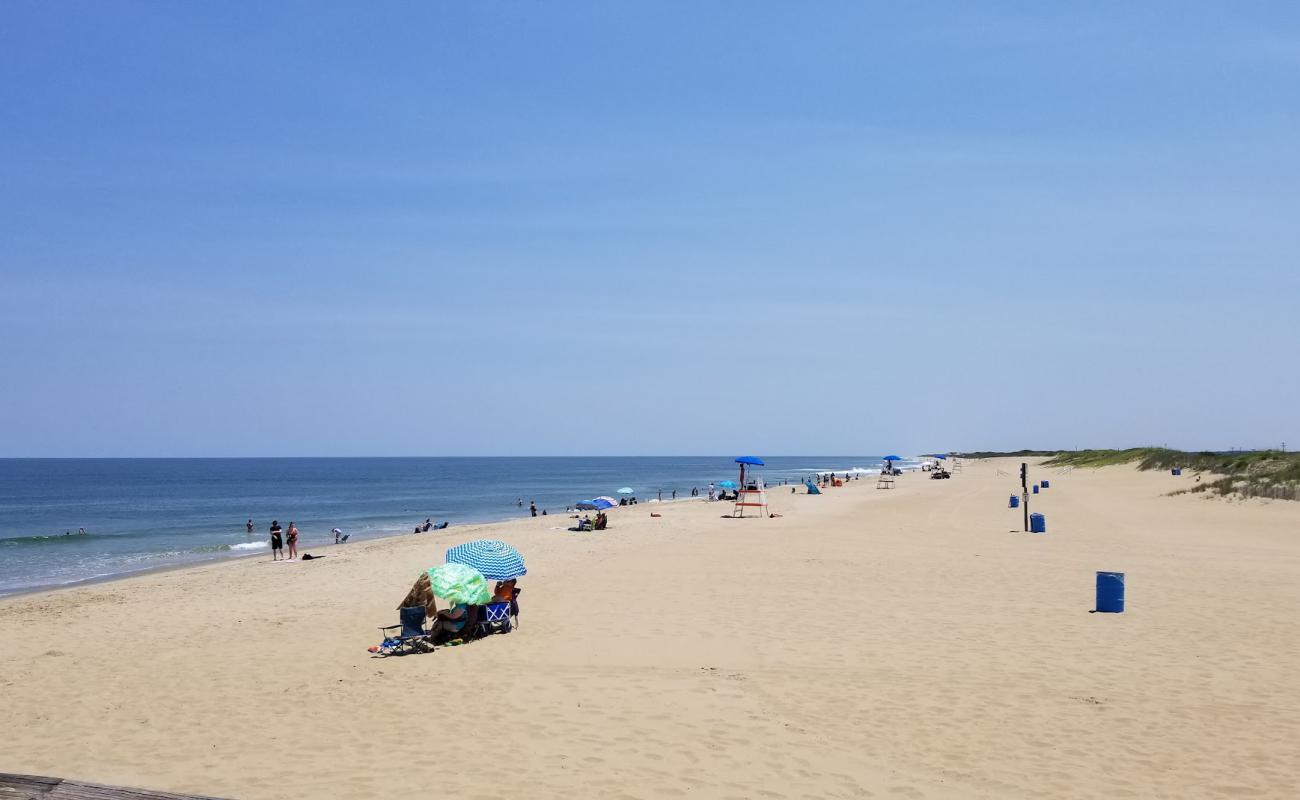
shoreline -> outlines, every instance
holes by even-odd
[[[0,540],[6,552],[14,556],[1,576],[0,599],[106,583],[138,576],[217,563],[242,561],[270,554],[268,535],[259,529],[247,536],[214,522],[210,513],[200,514],[201,523],[184,525],[173,538],[164,535],[163,513],[142,514],[135,527],[109,526],[109,533],[97,533],[90,516],[93,543],[61,542],[56,534],[24,534]],[[318,497],[309,495],[299,503],[287,502],[286,507],[301,505],[298,513],[278,517],[300,520],[307,531],[299,541],[299,550],[332,548],[331,517],[352,536],[349,545],[411,534],[413,523],[430,516],[459,528],[530,519],[527,506],[487,507],[477,502],[444,509],[448,515],[412,512],[407,521],[394,522],[410,511],[409,500],[394,501],[396,512],[372,506],[363,493],[361,513],[351,519],[347,513],[335,518],[313,505]],[[789,465],[775,465],[771,479],[797,481],[814,471],[807,463],[826,464],[841,460],[847,464],[870,463],[867,456],[806,456]],[[637,493],[644,496],[639,505],[698,499],[687,496],[658,500],[655,490]],[[693,465],[679,482],[682,493],[692,483],[704,488]],[[548,487],[552,500],[539,503],[539,510],[558,515],[563,505],[554,502],[555,487]],[[439,507],[450,494],[446,488],[431,493],[430,506]],[[861,465],[825,468],[840,473],[871,471]],[[513,498],[517,492],[526,498],[533,493],[528,488],[496,493]],[[11,534],[30,530],[30,526],[11,525]],[[580,496],[580,492],[561,489],[562,495]],[[558,485],[568,485],[569,475],[563,475]],[[26,544],[27,539],[56,539]],[[254,513],[263,523],[270,517]],[[457,510],[465,516],[456,520]],[[354,459],[333,459],[343,463]],[[579,475],[573,485],[585,479]]]
[[[50,595],[100,585],[143,579],[158,575],[219,567],[233,567],[251,562],[272,562],[264,557],[270,553],[269,544],[265,551],[219,555],[187,563],[161,565],[110,575],[97,576],[68,583],[22,589],[0,593],[0,606],[11,600],[42,595]],[[556,514],[506,518],[463,523],[445,528],[418,533],[412,531],[387,533],[337,544],[330,542],[310,546],[330,552],[363,548],[367,545],[394,541],[434,534],[446,534],[454,531],[521,524],[543,519],[556,519],[573,520],[575,515],[587,512],[561,512]],[[618,508],[638,508],[643,505],[654,506],[679,504],[693,501],[708,502],[706,497],[684,497],[665,500],[648,500],[635,506]],[[300,544],[300,556],[291,562],[299,562],[306,549]]]

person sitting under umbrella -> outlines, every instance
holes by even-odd
[[[474,614],[474,608],[463,604],[455,604],[448,609],[437,611],[429,630],[435,641],[439,643],[462,637]]]
[[[494,589],[494,594],[491,603],[511,602],[520,591],[516,588],[517,583],[517,579],[510,579],[496,582]]]

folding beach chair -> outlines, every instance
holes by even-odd
[[[426,618],[426,609],[422,606],[402,607],[399,612],[400,625],[381,627],[384,637],[384,642],[379,651],[382,655],[403,655],[424,652],[431,652],[435,649],[432,635],[424,630],[424,622]]]
[[[497,602],[482,606],[476,625],[476,632],[479,637],[498,633],[509,633],[512,629],[511,608],[512,604],[508,602]]]

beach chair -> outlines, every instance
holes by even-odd
[[[379,651],[382,655],[404,655],[423,652],[431,652],[435,649],[432,635],[425,631],[424,626],[426,611],[423,606],[402,607],[399,611],[400,625],[380,627],[384,635],[384,642]]]
[[[475,625],[477,636],[484,636],[499,633],[509,633],[513,628],[511,615],[512,603],[508,602],[497,602],[482,606]]]

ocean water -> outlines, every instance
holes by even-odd
[[[300,528],[299,552],[334,541],[331,529],[338,526],[354,540],[407,532],[427,518],[456,525],[526,516],[530,500],[554,514],[579,501],[631,486],[642,503],[678,491],[678,498],[689,496],[690,489],[738,476],[731,457],[430,458],[106,459],[0,459],[0,594],[80,582],[162,567],[269,552],[267,529],[274,519],[286,528],[291,520]],[[770,457],[761,472],[769,484],[800,478],[815,472],[879,471],[879,456]],[[250,517],[256,526],[251,536],[244,531]]]

